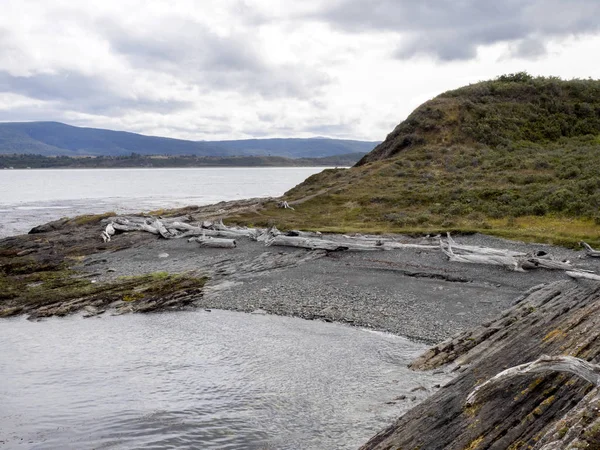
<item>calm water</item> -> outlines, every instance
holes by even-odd
[[[191,449],[354,449],[414,404],[412,397],[424,397],[428,393],[410,390],[422,384],[429,386],[441,381],[440,376],[410,373],[405,365],[425,348],[399,337],[339,325],[288,318],[217,311],[199,311],[86,319],[75,317],[32,323],[22,319],[0,319],[0,448],[38,449]],[[170,169],[0,171],[0,235],[28,231],[32,226],[65,216],[108,211],[136,211],[258,196],[277,196],[322,168]],[[408,399],[387,403],[404,394]]]
[[[28,232],[33,226],[67,216],[110,211],[123,212],[136,212],[192,205],[204,205],[221,201],[255,197],[279,196],[311,175],[322,171],[324,167],[312,168],[195,168],[173,169],[55,169],[33,170],[0,170],[0,237]]]
[[[419,385],[439,382],[440,376],[409,373],[406,364],[423,350],[423,346],[395,336],[355,329],[345,326],[290,318],[215,311],[137,315],[85,319],[77,317],[34,323],[21,319],[3,320],[0,326],[0,445],[9,448],[47,449],[195,448],[202,449],[350,449],[358,446],[414,403],[407,399],[391,405],[385,403],[401,395],[414,396],[411,389]]]

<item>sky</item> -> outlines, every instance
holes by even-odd
[[[105,128],[192,140],[322,136],[348,139],[381,140],[418,105],[444,91],[504,74],[525,71],[532,74],[570,78],[600,78],[600,0],[148,0],[86,1],[58,0],[0,0],[0,121],[53,120],[80,126]]]

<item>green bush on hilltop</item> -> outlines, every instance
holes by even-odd
[[[407,147],[430,145],[483,144],[492,147],[510,148],[521,143],[542,143],[555,142],[561,139],[588,135],[595,136],[598,142],[600,133],[600,81],[576,79],[566,81],[556,77],[534,77],[523,71],[515,74],[503,75],[493,80],[477,83],[444,93],[420,106],[388,136],[387,140],[362,159],[362,163],[393,156]]]

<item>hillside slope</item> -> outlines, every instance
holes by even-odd
[[[574,245],[580,239],[600,241],[600,81],[590,80],[561,81],[555,78],[532,78],[525,74],[517,74],[469,86],[443,94],[419,107],[377,147],[350,170],[328,170],[313,176],[284,195],[286,200],[297,205],[295,214],[268,208],[251,221],[273,222],[292,228],[312,228],[341,231],[403,232],[478,231],[504,236],[547,241]]]
[[[134,133],[101,129],[76,127],[56,122],[31,122],[15,123],[0,123],[0,154],[38,154],[46,156],[122,156],[134,153],[145,155],[186,155],[209,156],[279,156],[295,158],[308,157],[315,158],[371,151],[378,142],[373,142],[322,138],[300,139],[257,139],[230,141],[194,141],[142,135]]]
[[[392,131],[383,142],[362,160],[359,164],[392,157],[407,148],[433,146],[472,145],[476,143],[499,149],[513,150],[523,143],[546,143],[574,137],[600,134],[600,81],[590,80],[576,80],[564,81],[554,77],[533,77],[525,73],[500,76],[494,80],[482,82],[446,92],[420,106]]]

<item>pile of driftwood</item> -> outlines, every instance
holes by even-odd
[[[237,245],[235,239],[244,236],[256,239],[259,235],[258,230],[251,228],[228,227],[224,225],[222,221],[214,222],[206,221],[193,225],[189,223],[189,217],[178,217],[165,219],[149,217],[131,216],[127,217],[118,217],[110,218],[101,236],[104,242],[109,242],[116,232],[143,231],[158,235],[166,239],[175,239],[188,238],[188,242],[197,242],[201,247],[233,248]]]
[[[424,238],[422,242],[414,243],[404,243],[390,237],[382,237],[335,235],[325,238],[321,233],[292,230],[284,233],[273,227],[267,229],[263,228],[237,227],[227,226],[221,221],[207,221],[191,224],[188,216],[169,218],[161,218],[133,216],[107,218],[108,223],[101,235],[104,242],[110,241],[116,232],[143,231],[153,233],[167,239],[176,239],[187,238],[189,242],[195,242],[203,247],[233,248],[237,246],[236,239],[243,237],[262,242],[267,246],[283,246],[303,248],[311,250],[342,251],[380,251],[404,249],[440,250],[453,262],[495,265],[522,272],[539,268],[554,270],[563,270],[569,276],[575,278],[583,278],[600,281],[600,276],[588,271],[576,268],[570,261],[560,261],[541,251],[534,254],[510,250],[459,244],[448,233],[445,240],[440,236]],[[595,250],[587,244],[582,242],[587,255],[593,257],[600,257],[600,251]]]

